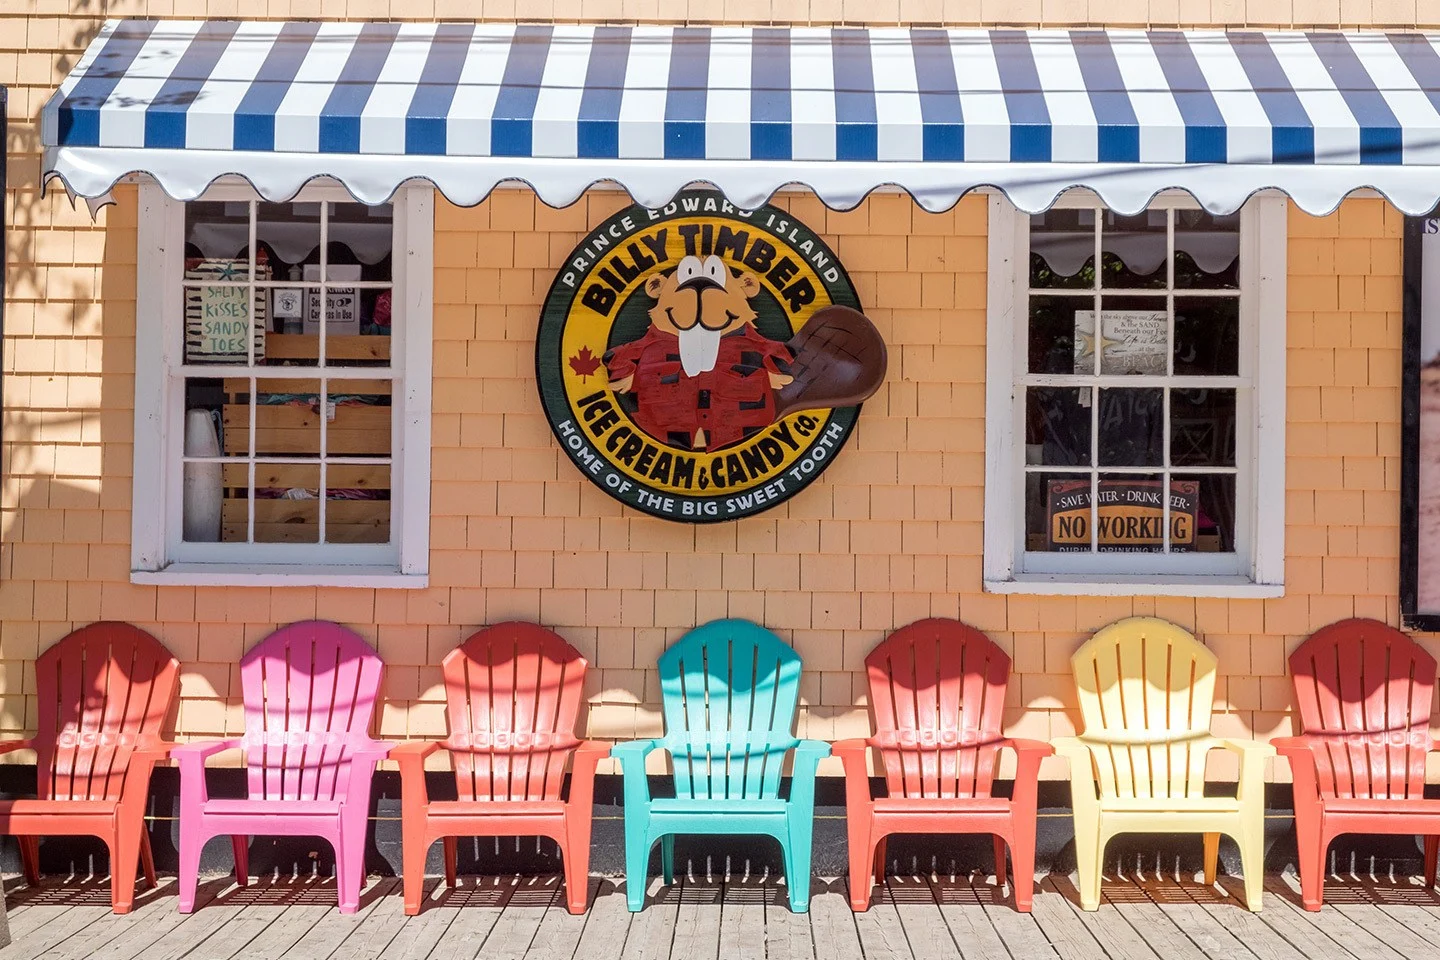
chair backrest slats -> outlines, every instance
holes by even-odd
[[[674,764],[677,796],[684,798],[719,799],[772,799],[777,797],[785,754],[794,740],[793,729],[798,701],[801,664],[798,654],[775,635],[745,620],[718,620],[690,631],[660,657],[659,669],[666,726],[665,744]]]
[[[882,766],[890,795],[923,798],[988,797],[991,793],[1001,738],[1002,714],[1010,663],[1009,657],[981,632],[956,620],[937,618],[916,622],[893,633],[865,658]]]
[[[252,798],[295,800],[333,800],[348,795],[351,758],[356,745],[367,743],[381,680],[382,664],[374,650],[354,632],[327,621],[305,621],[280,628],[247,653],[240,663],[245,705],[246,729],[243,741],[247,759],[249,794]]]
[[[1195,742],[1209,734],[1217,658],[1185,629],[1156,618],[1136,617],[1123,620],[1097,631],[1072,657],[1085,733],[1105,738],[1107,745],[1092,752],[1102,794],[1130,798],[1180,798],[1203,796],[1206,751]]]
[[[1406,634],[1376,620],[1351,618],[1320,629],[1290,655],[1290,666],[1303,732],[1320,740],[1312,750],[1321,796],[1347,798],[1413,798],[1423,796],[1426,756],[1433,747],[1430,724],[1436,668],[1435,660]]]
[[[586,662],[578,651],[553,632],[531,623],[508,622],[479,631],[446,656],[443,662],[450,736],[448,740],[460,798],[470,800],[555,800],[561,797],[566,763],[577,741],[574,732],[582,704]]]
[[[119,799],[132,751],[143,738],[159,738],[175,696],[179,664],[153,636],[127,623],[99,622],[74,631],[48,649],[37,659],[38,728],[36,733],[38,796],[48,799]]]

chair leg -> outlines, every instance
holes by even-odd
[[[675,834],[667,834],[660,839],[661,849],[662,881],[666,885],[674,884],[675,845]]]
[[[360,895],[364,885],[364,847],[357,844],[354,850],[345,849],[346,845],[342,843],[335,843],[336,859],[337,897],[341,914],[354,914],[358,909]]]
[[[248,886],[249,873],[248,868],[248,835],[232,835],[231,839],[235,868],[235,873],[237,885],[243,888]]]
[[[402,885],[405,915],[412,916],[419,914],[424,894],[424,867],[430,844],[426,843],[423,821],[402,820]]]
[[[887,871],[887,837],[883,836],[876,842],[874,857],[874,883],[883,885]]]
[[[1435,884],[1437,876],[1437,859],[1440,859],[1440,836],[1433,835],[1424,837],[1424,873],[1426,889],[1432,888]]]
[[[1082,909],[1088,911],[1098,910],[1100,900],[1103,868],[1104,838],[1097,825],[1076,823],[1076,847],[1078,882]]]
[[[998,887],[1003,887],[1007,882],[1006,859],[1006,842],[1000,835],[992,836],[994,855],[996,883]]]
[[[23,873],[28,884],[37,887],[40,883],[38,836],[21,836],[17,838],[19,844]]]
[[[1234,838],[1239,848],[1247,907],[1252,912],[1259,912],[1262,908],[1264,857],[1263,821],[1257,818],[1255,823],[1245,823]]]
[[[561,843],[561,850],[567,910],[572,915],[584,915],[588,903],[589,883],[588,869],[589,861],[589,836],[584,837],[582,844],[579,838],[566,834]]]
[[[782,841],[785,875],[791,911],[798,914],[808,913],[811,882],[812,819],[790,818],[788,836]]]
[[[442,842],[444,862],[445,879],[447,886],[454,888],[457,884],[458,838],[453,836],[443,838]]]
[[[128,914],[133,905],[140,852],[140,836],[144,827],[134,821],[118,823],[114,839],[108,843],[111,862],[112,911],[116,914]]]
[[[140,863],[147,889],[154,889],[158,883],[155,868],[152,848],[148,829],[142,828],[140,835],[141,839],[140,850]]]
[[[875,852],[867,835],[853,835],[849,836],[849,875],[848,880],[850,903],[854,912],[866,912],[869,907],[873,888],[877,880],[874,870],[876,862]]]
[[[639,829],[633,829],[628,819],[626,823],[626,892],[627,908],[632,913],[641,911],[644,906],[647,881],[650,845],[648,837]]]
[[[1220,834],[1215,832],[1208,832],[1203,834],[1203,858],[1204,884],[1212,886],[1216,883],[1218,863],[1218,854]]]
[[[1325,873],[1325,860],[1328,846],[1323,837],[1310,835],[1305,832],[1297,831],[1298,861],[1303,906],[1308,911],[1319,911],[1323,904]]]
[[[180,819],[179,857],[177,883],[179,913],[187,914],[192,912],[197,891],[199,862],[206,838],[200,833],[198,824],[193,817],[188,822],[185,818]]]
[[[1033,818],[1028,824],[1017,822],[1014,827],[1014,834],[1010,844],[1010,857],[1013,870],[1012,884],[1017,912],[1030,913],[1034,895],[1035,825]]]

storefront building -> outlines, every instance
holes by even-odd
[[[123,619],[153,632],[183,663],[178,739],[240,733],[239,657],[278,624],[317,617],[355,626],[387,662],[379,736],[394,740],[445,735],[439,658],[481,625],[518,618],[552,626],[591,661],[587,736],[618,741],[661,733],[655,659],[683,631],[718,617],[744,617],[779,632],[805,659],[799,736],[830,740],[869,734],[863,658],[890,631],[923,617],[957,617],[991,635],[1013,658],[1006,729],[1041,741],[1073,733],[1078,717],[1069,656],[1098,627],[1148,613],[1192,629],[1220,658],[1216,733],[1264,739],[1293,731],[1286,654],[1313,629],[1352,616],[1401,625],[1404,226],[1440,198],[1440,55],[1418,31],[1440,24],[1428,2],[1233,3],[731,2],[676,8],[644,3],[291,3],[270,6],[271,22],[236,22],[233,3],[125,4],[108,25],[51,3],[0,20],[0,80],[10,87],[3,517],[0,571],[0,735],[34,728],[34,658],[77,625]],[[690,468],[625,442],[586,398],[628,376],[610,333],[609,297],[637,331],[667,293],[640,275],[684,257],[721,257],[723,289],[757,281],[762,340],[787,302],[796,333],[818,306],[853,301],[882,337],[884,381],[859,409],[839,401],[811,424],[824,456],[764,433],[790,413],[647,422],[696,454]],[[755,449],[733,467],[713,451],[743,440]],[[1065,777],[1065,760],[1050,758],[1041,776]],[[1153,31],[1094,34],[1095,24]]]

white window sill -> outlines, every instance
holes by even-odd
[[[376,588],[421,589],[428,587],[428,574],[403,574],[395,567],[380,565],[333,565],[210,563],[173,563],[158,571],[131,570],[131,583],[146,585],[284,587],[314,586]]]
[[[984,592],[1002,594],[1121,596],[1169,596],[1184,597],[1277,598],[1285,595],[1284,585],[1257,583],[1240,576],[1194,575],[1165,575],[1149,576],[1048,574],[1018,574],[1007,580],[984,580]]]

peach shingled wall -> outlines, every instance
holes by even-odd
[[[95,225],[61,196],[39,197],[35,114],[95,28],[95,20],[63,18],[64,5],[34,3],[38,18],[0,14],[0,82],[12,84],[5,374],[3,542],[0,546],[0,737],[21,734],[34,720],[33,658],[72,627],[99,618],[129,619],[153,631],[183,660],[181,737],[239,731],[237,659],[276,623],[317,616],[356,623],[390,665],[380,734],[402,739],[443,733],[438,659],[477,624],[517,616],[553,625],[592,659],[590,735],[621,738],[658,732],[654,659],[682,629],[716,616],[747,616],[777,629],[806,659],[802,735],[831,739],[866,732],[861,659],[886,631],[924,615],[960,616],[987,631],[1015,657],[1007,720],[1016,734],[1043,738],[1071,732],[1073,697],[1067,657],[1088,631],[1131,613],[1159,614],[1198,631],[1221,657],[1220,731],[1265,736],[1288,732],[1285,653],[1310,629],[1355,614],[1397,622],[1401,216],[1378,200],[1350,200],[1331,218],[1290,215],[1287,597],[1272,601],[1001,597],[980,592],[984,457],[986,201],[975,197],[942,216],[922,213],[904,196],[877,196],[853,213],[830,212],[808,195],[780,198],[835,246],[892,349],[892,380],[866,408],[850,445],[821,481],[775,511],[739,523],[689,527],[626,513],[577,474],[550,438],[533,384],[533,336],[539,305],[556,267],[581,234],[624,201],[615,194],[593,194],[569,209],[549,210],[524,191],[505,191],[473,210],[437,204],[431,589],[420,591],[144,588],[128,584],[133,417],[136,191],[125,187]],[[1163,22],[1440,22],[1440,2],[1175,2],[1149,5]],[[687,7],[706,19],[831,20],[855,8],[878,20],[910,16],[964,22],[999,16],[984,2],[717,2]],[[657,3],[557,2],[478,5],[485,16],[519,10],[566,17],[656,17]],[[387,3],[272,0],[270,16],[386,16]],[[1087,3],[1004,3],[1031,22],[1083,15]],[[205,3],[112,3],[111,14],[205,14]],[[396,13],[454,15],[443,0],[405,0]],[[1147,5],[1106,0],[1112,19]],[[235,15],[238,5],[211,2],[211,15]]]

